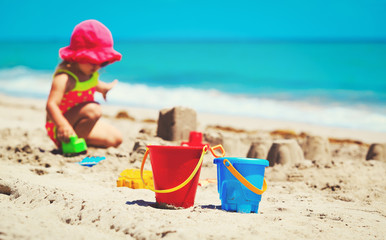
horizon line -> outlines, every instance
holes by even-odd
[[[114,39],[114,43],[215,43],[281,43],[386,43],[386,38],[252,38],[250,39],[240,38],[177,38],[118,38]],[[69,39],[56,38],[46,39],[33,38],[27,39],[23,39],[20,38],[16,39],[0,39],[0,43],[32,43],[63,42],[70,42]]]

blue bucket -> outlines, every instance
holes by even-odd
[[[269,161],[262,159],[242,158],[230,157],[225,157],[221,158],[215,158],[213,163],[217,164],[217,174],[218,190],[220,197],[223,210],[230,211],[234,211],[246,213],[257,213],[260,201],[261,201],[261,195],[267,188],[267,187],[264,177],[265,167],[269,166]]]

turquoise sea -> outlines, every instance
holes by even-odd
[[[107,104],[113,104],[160,109],[180,105],[194,108],[199,112],[227,114],[319,124],[324,125],[386,132],[386,43],[344,42],[209,42],[115,42],[115,49],[123,54],[123,60],[101,70],[101,79],[108,82],[117,79],[121,82],[109,94]],[[68,42],[0,42],[0,93],[18,96],[25,96],[39,98],[46,98],[50,89],[51,75],[59,62],[58,49],[69,43]]]

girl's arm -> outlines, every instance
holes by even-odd
[[[59,105],[64,94],[66,90],[66,88],[69,78],[67,74],[60,74],[54,77],[50,93],[47,101],[46,110],[50,118],[54,123],[57,127],[57,137],[59,141],[68,141],[70,136],[76,134],[73,128],[68,121],[63,115],[60,109],[59,110]]]
[[[97,85],[96,87],[96,91],[101,93],[106,101],[106,98],[108,91],[112,89],[118,82],[119,81],[115,79],[114,81],[110,83],[106,83],[102,81],[99,80]]]

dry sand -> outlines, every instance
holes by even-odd
[[[386,134],[382,133],[330,128],[303,124],[202,114],[198,113],[198,131],[224,137],[224,145],[229,155],[245,157],[252,140],[257,136],[271,139],[289,137],[302,141],[298,134],[302,132],[330,138],[331,164],[324,165],[307,159],[300,164],[277,165],[267,168],[265,175],[269,188],[263,195],[258,214],[246,214],[223,211],[217,190],[217,185],[213,183],[198,187],[194,207],[186,209],[165,209],[155,206],[155,194],[149,190],[116,187],[116,179],[124,169],[141,167],[141,154],[132,154],[135,142],[176,145],[180,143],[163,141],[155,136],[158,111],[154,110],[103,106],[105,120],[120,128],[124,136],[124,143],[118,149],[90,149],[88,154],[92,156],[106,156],[105,160],[90,168],[77,164],[84,156],[64,157],[54,151],[54,145],[47,136],[43,127],[45,118],[44,101],[0,96],[0,239],[232,239],[386,239],[386,162],[375,160],[366,161],[365,157],[370,143],[386,143]],[[216,178],[216,166],[212,163],[213,157],[206,154],[200,178]],[[134,120],[114,118],[121,109],[130,114]],[[270,135],[271,130],[289,130],[290,134]],[[152,169],[148,162],[145,169]]]

